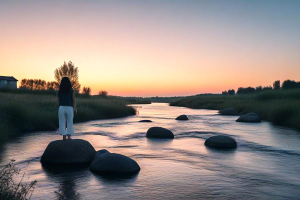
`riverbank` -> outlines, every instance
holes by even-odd
[[[141,169],[138,174],[126,176],[114,176],[92,173],[87,167],[75,168],[68,166],[64,168],[49,168],[40,164],[40,158],[48,144],[55,140],[61,139],[57,134],[41,132],[29,133],[14,140],[10,140],[0,148],[0,165],[5,165],[13,158],[22,170],[20,176],[25,173],[24,181],[38,180],[31,199],[143,199],[148,196],[155,200],[165,196],[171,199],[277,199],[297,199],[300,195],[300,172],[296,166],[300,166],[300,132],[283,127],[273,126],[267,122],[258,124],[242,123],[236,123],[233,118],[216,115],[217,111],[211,110],[200,110],[177,107],[170,107],[164,103],[149,104],[139,105],[139,115],[123,118],[108,120],[99,120],[75,125],[76,133],[73,138],[89,141],[97,151],[103,149],[130,157],[140,165]],[[206,139],[217,135],[228,135],[236,139],[238,143],[238,148],[232,151],[217,151],[207,148],[204,144]],[[146,131],[153,126],[159,126],[171,130],[176,138],[169,140],[146,139]],[[188,115],[191,120],[183,121],[174,120],[181,113]],[[140,123],[139,120],[152,119],[153,123]],[[165,188],[160,191],[156,188]]]
[[[238,113],[244,114],[250,112],[254,112],[258,113],[263,120],[271,121],[275,125],[279,125],[291,127],[300,130],[300,90],[282,90],[278,91],[267,91],[256,94],[248,95],[201,95],[183,98],[180,100],[171,103],[170,106],[174,106],[185,107],[196,109],[207,109],[220,110],[228,107],[232,107],[236,109]]]
[[[26,132],[39,131],[56,130],[58,127],[58,108],[57,99],[54,93],[49,92],[41,93],[36,93],[30,92],[26,93],[16,92],[12,93],[7,91],[3,92],[0,91],[0,144],[6,141],[11,137]],[[135,109],[126,105],[127,103],[119,99],[101,98],[85,97],[80,94],[77,98],[77,107],[78,113],[74,118],[74,123],[83,122],[91,120],[117,118],[124,117],[137,114],[136,113]]]

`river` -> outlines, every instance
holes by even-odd
[[[31,133],[12,139],[1,147],[0,152],[1,165],[8,163],[11,159],[15,159],[17,164],[25,174],[25,181],[38,180],[32,199],[180,199],[300,199],[300,132],[288,128],[274,126],[268,122],[254,123],[236,123],[236,116],[222,116],[211,110],[171,107],[164,103],[155,103],[143,105],[133,105],[140,112],[135,116],[117,119],[101,120],[75,124],[75,134],[73,138],[87,140],[94,146],[96,150],[105,149],[113,153],[119,153],[133,158],[141,166],[141,171],[135,175],[124,177],[110,177],[98,175],[89,171],[87,167],[78,169],[62,168],[55,170],[44,169],[40,162],[40,158],[50,141],[61,139],[56,131]],[[229,135],[236,139],[238,146],[236,150],[215,150],[205,147],[204,143],[207,138],[216,135]],[[174,140],[148,139],[145,136],[148,129],[154,126],[160,126],[171,130],[175,136]],[[190,120],[186,121],[176,121],[175,118],[182,114],[186,114]],[[139,123],[143,119],[151,119],[153,123]]]

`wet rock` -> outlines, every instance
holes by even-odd
[[[59,140],[53,141],[48,145],[41,158],[41,162],[43,163],[62,164],[76,164],[89,163],[93,161],[96,152],[93,146],[87,141],[79,139],[73,139],[71,140]]]
[[[231,106],[230,108],[226,108],[222,110],[219,111],[219,114],[224,115],[238,115],[237,111],[233,108]]]
[[[215,136],[208,138],[205,142],[205,146],[207,146],[212,148],[221,149],[225,149],[236,148],[237,146],[236,140],[231,137],[227,136]]]
[[[235,121],[238,122],[248,122],[252,123],[261,122],[261,120],[258,114],[254,113],[247,113],[246,115],[242,115]]]
[[[104,149],[97,152],[90,166],[90,170],[94,172],[98,172],[117,173],[135,173],[141,170],[140,169],[140,168],[136,161],[126,156],[120,154],[112,153],[108,152],[108,151]]]
[[[177,117],[176,120],[188,120],[188,117],[185,115],[181,115]]]
[[[148,122],[146,123],[151,122],[153,121],[150,120],[141,120],[138,122]]]
[[[148,129],[146,136],[148,138],[174,138],[174,134],[169,130],[161,127],[150,127],[152,128]]]

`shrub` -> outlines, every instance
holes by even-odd
[[[28,184],[22,183],[25,173],[23,175],[21,179],[21,180],[16,183],[14,181],[14,176],[16,176],[20,174],[20,170],[16,167],[14,160],[13,159],[10,163],[0,168],[0,200],[23,200],[30,199],[34,190],[37,181],[32,181],[32,182]]]

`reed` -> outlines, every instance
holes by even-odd
[[[228,95],[202,95],[187,97],[177,101],[170,104],[172,106],[176,106],[187,107],[197,109],[211,109],[218,110],[223,109],[228,107],[232,107],[236,109],[239,113],[244,114],[250,112],[255,112],[259,114],[263,120],[269,121],[276,125],[281,125],[290,127],[300,129],[300,92],[299,88],[294,90],[278,90],[261,92],[257,94],[247,95],[236,95],[232,96]]]
[[[0,142],[6,141],[9,137],[20,134],[24,132],[38,131],[55,130],[58,128],[58,105],[55,93],[48,93],[44,94],[38,93],[20,93],[16,92],[12,93],[8,92],[0,92]],[[101,98],[87,98],[80,95],[77,99],[77,107],[78,113],[74,118],[74,123],[100,119],[104,119],[124,117],[136,114],[135,109],[125,104],[127,103],[119,99]]]
[[[27,184],[23,181],[24,179],[24,173],[23,176],[19,177],[21,179],[17,182],[13,179],[17,177],[16,176],[20,175],[20,170],[16,165],[13,159],[10,163],[4,166],[0,167],[0,200],[26,200],[31,198],[34,188],[37,182],[38,181],[33,181]]]

